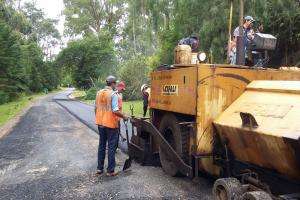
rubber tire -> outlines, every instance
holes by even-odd
[[[236,200],[241,196],[242,192],[242,186],[240,182],[235,178],[220,178],[215,181],[213,188],[213,198],[216,200]],[[225,198],[220,198],[221,194],[225,195],[225,197],[223,196]],[[219,194],[221,189],[224,193]]]
[[[188,161],[189,155],[188,156],[189,148],[188,142],[189,140],[189,134],[188,130],[182,127],[180,127],[179,122],[175,115],[173,114],[168,114],[164,115],[161,121],[159,129],[160,133],[164,134],[166,129],[170,129],[172,132],[173,142],[170,144],[182,159],[186,162]],[[160,161],[163,169],[168,175],[173,176],[181,175],[178,166],[171,161],[161,147],[159,147],[159,149]]]
[[[252,192],[248,192],[244,193],[241,199],[242,200],[272,200],[272,197],[267,193],[263,191],[250,191]]]

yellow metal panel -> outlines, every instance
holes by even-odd
[[[300,80],[300,72],[289,70],[261,69],[251,69],[243,67],[224,65],[205,65],[203,64],[198,66],[197,109],[197,153],[211,153],[213,146],[213,135],[212,122],[234,101],[242,94],[249,83],[254,80]],[[213,164],[212,160],[206,159],[201,162],[200,165],[206,171],[217,176],[220,170]]]
[[[248,86],[246,91],[227,109],[214,121],[220,135],[228,139],[230,148],[236,158],[241,161],[255,164],[262,167],[271,169],[295,179],[300,179],[300,162],[298,159],[300,156],[300,148],[298,140],[300,139],[300,88],[300,82],[264,81],[255,81]],[[239,112],[247,112],[252,114],[255,118],[259,126],[254,129],[242,127],[242,123]]]
[[[197,75],[197,67],[187,67],[189,68],[184,68],[169,70],[160,71],[156,71],[151,74],[151,89],[150,108],[158,109],[175,112],[192,115],[196,115],[196,97]]]
[[[274,92],[290,93],[299,94],[300,92],[300,82],[298,81],[253,81],[247,86],[247,90],[263,91]]]

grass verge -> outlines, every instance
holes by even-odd
[[[45,95],[45,93],[36,93],[38,94],[28,95],[21,95],[17,100],[7,103],[0,105],[0,127],[15,116],[22,110],[27,106],[29,105],[29,103],[36,99],[38,97]],[[60,90],[56,90],[51,92],[56,92]]]
[[[141,100],[138,100],[134,101],[129,101],[123,102],[123,112],[129,115],[131,115],[130,105],[134,106],[133,107],[133,112],[134,116],[138,117],[142,117],[143,115],[143,101]],[[149,117],[149,113],[148,111],[146,117]]]
[[[134,116],[141,117],[143,116],[143,104],[142,100],[137,100],[133,101],[124,101],[123,104],[123,112],[129,115],[131,115],[130,105],[133,105],[133,112]],[[91,105],[94,105],[95,101],[96,100],[86,100],[85,97],[86,93],[85,91],[76,89],[72,94],[72,97],[76,98],[76,99]],[[149,114],[148,111],[146,117],[149,117]]]

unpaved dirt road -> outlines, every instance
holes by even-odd
[[[207,179],[201,179],[197,182],[193,182],[187,178],[175,178],[167,176],[160,167],[144,167],[134,163],[130,171],[123,173],[116,177],[96,176],[94,174],[96,168],[98,140],[98,135],[71,115],[63,108],[52,100],[51,95],[35,104],[22,118],[10,134],[0,140],[0,199],[95,199],[211,199],[211,193],[212,181]],[[127,156],[119,150],[116,156],[119,171]]]

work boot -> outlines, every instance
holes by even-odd
[[[96,175],[100,175],[103,174],[103,170],[97,170],[96,173]]]
[[[107,172],[107,174],[106,175],[110,177],[115,176],[119,175],[118,174],[118,172]]]

